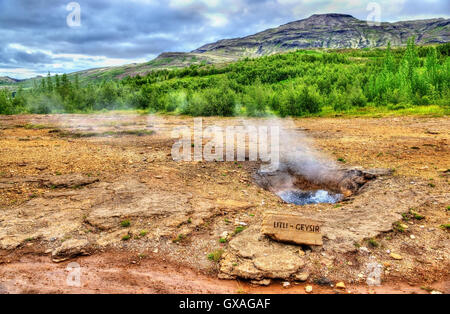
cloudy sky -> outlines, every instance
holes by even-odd
[[[71,0],[0,0],[0,76],[9,76],[17,78],[25,78],[48,73],[65,73],[97,67],[111,66],[151,60],[163,51],[190,51],[203,45],[220,39],[244,36],[289,22],[307,17],[313,14],[328,13],[347,13],[365,21],[370,13],[367,9],[369,2],[377,2],[381,8],[381,21],[392,21],[438,17],[450,18],[449,0],[382,0],[378,1],[346,0],[93,0],[77,0],[80,10],[80,26],[76,26],[78,7],[70,4]]]

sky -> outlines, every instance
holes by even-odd
[[[368,5],[372,2],[379,4],[381,21],[393,22],[403,20],[444,17],[450,18],[450,0],[382,0],[378,1],[346,0],[90,0],[79,0],[75,2],[68,0],[0,0],[0,76],[8,76],[21,79],[52,73],[68,73],[91,68],[146,62],[156,57],[161,53],[177,51],[184,52],[191,51],[205,44],[226,38],[242,37],[290,22],[308,17],[313,14],[334,13],[350,14],[362,20],[367,20],[369,15],[376,12]]]

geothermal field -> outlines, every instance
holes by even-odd
[[[362,293],[372,292],[427,293],[431,291],[449,292],[449,232],[450,122],[448,118],[419,117],[267,119],[202,118],[201,142],[180,142],[176,135],[181,126],[194,133],[194,118],[186,117],[111,113],[86,115],[35,115],[1,116],[0,124],[0,292],[21,293],[105,292],[116,293],[148,292],[153,293],[302,293],[309,285],[317,292]],[[247,133],[246,141],[233,145],[216,143],[213,158],[200,154],[209,141],[206,130],[214,126],[224,138],[227,127],[237,127],[238,133],[251,126],[257,131],[261,125],[271,125],[279,130],[279,146],[272,146],[272,140],[263,143],[272,153],[279,149],[277,168],[270,167],[270,160],[251,159],[251,148],[265,140]],[[267,212],[276,215],[297,215],[320,223],[321,245],[308,245],[280,239],[262,231]],[[78,267],[83,271],[81,285],[67,285],[68,274]],[[173,160],[176,147],[183,147],[192,160]],[[240,152],[246,154],[237,161]]]

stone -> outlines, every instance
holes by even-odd
[[[271,279],[264,279],[262,280],[253,280],[252,279],[251,284],[261,286],[269,286],[271,283],[272,282]]]
[[[312,245],[319,246],[323,245],[321,229],[321,223],[317,221],[306,219],[302,216],[297,214],[286,214],[280,213],[268,212],[264,214],[263,222],[261,230],[263,234],[268,236],[274,240],[281,242],[295,243],[301,245]]]
[[[303,282],[307,281],[310,275],[308,274],[310,273],[303,272],[295,275],[294,274],[294,279],[297,281]]]
[[[404,258],[400,255],[395,253],[392,253],[390,254],[391,258],[392,258],[396,260],[401,260]]]
[[[406,230],[407,229],[410,227],[405,224],[399,224],[399,228],[400,227]]]
[[[73,258],[80,255],[89,255],[89,241],[83,240],[72,239],[66,241],[59,247],[52,251],[52,261],[58,263]]]
[[[360,247],[359,250],[360,252],[365,253],[369,253],[369,251],[367,247]]]
[[[298,247],[293,245],[277,243],[272,241],[266,237],[261,237],[259,226],[250,226],[249,228],[232,238],[229,244],[228,248],[220,262],[220,272],[229,276],[252,280],[273,279],[282,279],[286,280],[292,277],[302,269],[305,263],[304,258],[298,254]]]
[[[291,284],[289,283],[291,282],[284,282],[282,284],[284,289],[285,288],[289,288]]]
[[[336,284],[336,288],[341,289],[346,289],[346,286],[344,282],[340,282]]]
[[[53,176],[45,177],[40,180],[42,185],[46,187],[59,188],[69,188],[86,186],[94,183],[99,181],[99,179],[78,174],[68,174],[70,175]]]
[[[313,289],[313,287],[309,285],[305,287],[305,291],[308,293],[312,293]]]
[[[313,282],[315,283],[322,286],[328,286],[332,284],[332,282],[329,278],[325,277],[321,277],[317,279]]]

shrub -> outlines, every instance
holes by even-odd
[[[219,249],[211,253],[207,256],[209,260],[216,262],[219,262],[225,250]]]
[[[126,228],[131,226],[131,222],[129,220],[125,220],[120,223],[121,227]]]

